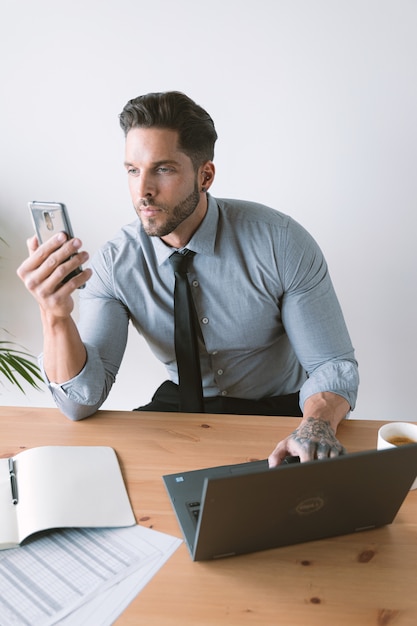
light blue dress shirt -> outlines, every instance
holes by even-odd
[[[358,374],[354,352],[322,252],[311,236],[293,219],[271,208],[244,201],[218,199],[208,196],[208,211],[202,223],[186,247],[196,252],[189,274],[189,278],[201,330],[200,353],[204,395],[258,399],[300,391],[301,408],[308,396],[321,391],[330,391],[345,397],[353,410],[357,396]],[[174,345],[173,295],[175,278],[168,257],[174,251],[158,238],[146,236],[138,219],[125,227],[95,255],[92,261],[93,275],[80,295],[80,316],[79,329],[87,350],[87,363],[78,376],[63,384],[49,384],[58,406],[70,419],[82,419],[97,410],[105,400],[115,379],[125,350],[129,320],[144,338],[157,358],[165,364],[170,380],[178,382]],[[138,367],[137,384],[141,381]]]

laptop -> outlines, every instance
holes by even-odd
[[[196,561],[213,559],[258,551],[367,530],[389,524],[393,521],[417,474],[417,443],[394,448],[353,453],[338,457],[301,463],[285,464],[270,470],[266,460],[209,468],[166,475],[162,477],[192,559]]]

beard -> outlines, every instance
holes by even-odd
[[[148,236],[159,237],[167,236],[171,233],[186,219],[194,212],[200,200],[200,194],[198,188],[197,180],[195,179],[193,191],[182,201],[172,208],[163,204],[156,205],[161,212],[157,217],[151,218],[143,219],[141,215],[140,208],[144,206],[155,206],[155,202],[151,199],[150,200],[142,201],[136,210],[145,231]],[[166,214],[166,220],[162,224],[160,219],[162,214]]]

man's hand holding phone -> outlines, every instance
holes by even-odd
[[[30,255],[18,268],[17,273],[30,293],[34,296],[44,313],[59,317],[65,317],[71,314],[74,304],[71,295],[78,288],[82,287],[91,276],[92,272],[89,268],[77,271],[81,263],[85,263],[89,257],[88,253],[80,250],[82,243],[78,238],[68,239],[66,232],[59,232],[40,245],[37,236],[31,237],[27,242]],[[71,273],[71,279],[66,280]]]
[[[77,288],[82,288],[91,275],[91,270],[87,269],[83,270],[81,265],[88,260],[88,253],[80,250],[82,243],[79,239],[74,237],[67,209],[63,203],[57,202],[45,202],[31,201],[28,205],[36,235],[27,241],[30,257],[16,270],[29,292],[34,296],[44,313],[48,313],[57,318],[69,316],[73,310],[74,304],[71,295]]]
[[[18,268],[17,273],[40,307],[44,338],[43,355],[43,368],[48,381],[60,384],[69,380],[79,373],[85,365],[87,353],[71,314],[74,308],[74,301],[72,295],[76,289],[81,288],[92,275],[92,269],[82,269],[81,265],[89,259],[87,251],[81,251],[82,242],[73,236],[65,207],[59,203],[30,203],[37,234],[27,241],[29,256]],[[38,219],[36,221],[31,205],[36,205]]]

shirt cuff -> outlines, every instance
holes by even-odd
[[[302,386],[300,392],[300,406],[302,409],[307,398],[317,393],[324,392],[331,392],[339,395],[345,398],[348,402],[352,411],[355,408],[358,390],[359,378],[357,363],[353,360],[351,361],[346,360],[342,361],[331,362],[319,367],[310,374],[310,376]]]
[[[39,365],[44,378],[48,387],[55,398],[59,397],[64,403],[66,399],[79,405],[92,406],[96,405],[100,402],[103,395],[105,376],[104,368],[97,349],[93,346],[89,345],[85,345],[87,353],[87,360],[82,370],[74,377],[62,383],[56,383],[49,381],[44,368],[42,353],[39,358]]]

